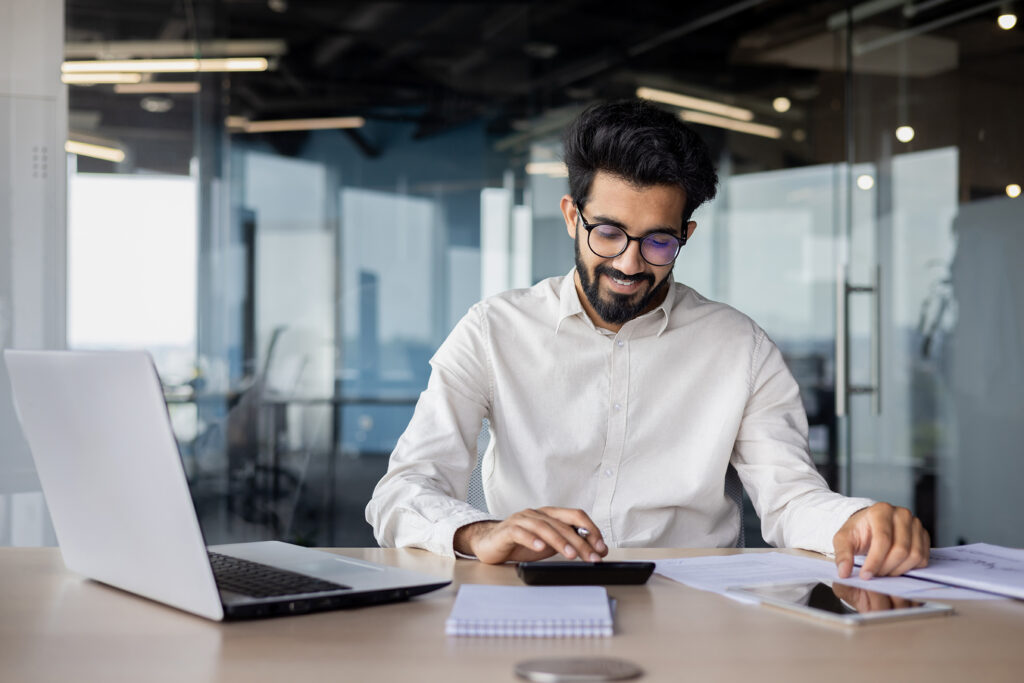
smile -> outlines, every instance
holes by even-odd
[[[633,293],[638,287],[646,281],[643,278],[627,280],[616,278],[606,273],[604,275],[610,283],[613,291],[620,293]]]

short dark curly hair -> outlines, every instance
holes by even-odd
[[[684,225],[700,205],[714,198],[719,181],[707,147],[703,140],[676,116],[642,100],[623,100],[593,105],[582,112],[566,130],[563,137],[565,161],[568,167],[570,195],[579,207],[585,206],[595,173],[602,170],[638,186],[673,185],[683,188],[687,196],[683,219]]]

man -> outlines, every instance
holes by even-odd
[[[439,553],[474,556],[487,563],[538,559],[554,555],[597,561],[615,546],[732,546],[739,536],[739,510],[723,488],[729,464],[734,467],[760,517],[764,538],[773,544],[835,553],[840,576],[850,576],[854,554],[868,554],[860,576],[895,575],[926,564],[930,538],[908,509],[831,493],[808,455],[806,417],[796,384],[775,345],[751,319],[674,281],[673,268],[681,248],[694,233],[693,210],[714,196],[717,179],[705,144],[676,117],[649,104],[633,101],[594,106],[579,116],[564,136],[570,191],[560,202],[569,236],[575,241],[576,267],[567,275],[486,299],[472,307],[433,357],[430,381],[365,512],[382,546],[417,546]],[[481,467],[489,513],[464,503],[476,456],[476,439],[483,417],[489,419],[493,437]]]

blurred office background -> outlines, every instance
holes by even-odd
[[[912,507],[940,545],[979,541],[1024,546],[1017,499],[1024,480],[1024,302],[1024,199],[1018,198],[1024,179],[1024,37],[1012,3],[942,0],[667,2],[350,2],[319,0],[4,0],[0,12],[0,342],[3,348],[148,349],[156,360],[200,519],[209,542],[278,538],[319,546],[373,545],[362,510],[428,378],[428,358],[471,304],[486,295],[569,271],[573,254],[557,206],[567,188],[558,133],[579,111],[594,101],[640,95],[680,114],[708,140],[721,170],[721,195],[695,217],[700,227],[677,261],[675,278],[754,317],[780,345],[803,391],[813,457],[833,489]],[[53,544],[55,538],[0,367],[0,545]],[[758,544],[757,521],[748,514],[746,542]]]

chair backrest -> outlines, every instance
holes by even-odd
[[[740,548],[745,547],[744,506],[743,498],[744,494],[742,483],[735,468],[731,465],[728,465],[726,473],[724,487],[726,495],[735,503],[739,512],[739,535],[737,539],[736,547]]]
[[[482,428],[478,435],[477,444],[477,460],[476,465],[470,477],[469,485],[467,495],[467,502],[480,510],[487,512],[488,508],[482,485],[482,463],[484,454],[490,441],[489,421],[485,418],[482,423]]]

